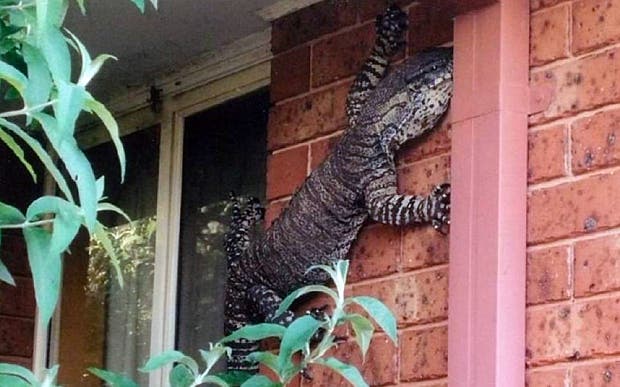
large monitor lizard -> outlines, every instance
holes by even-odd
[[[407,21],[406,13],[391,5],[383,15],[378,17],[376,26],[377,38],[371,54],[351,87],[347,101],[348,127],[326,160],[311,173],[290,200],[287,207],[264,233],[251,241],[246,234],[262,213],[256,200],[247,204],[244,212],[236,202],[230,231],[226,238],[228,261],[228,280],[225,310],[225,331],[229,333],[247,324],[265,321],[289,324],[295,316],[289,311],[278,317],[274,315],[282,298],[295,289],[308,284],[325,283],[328,279],[323,271],[306,271],[313,265],[332,263],[345,258],[360,229],[367,219],[393,225],[428,223],[438,229],[449,222],[450,189],[448,183],[435,187],[427,197],[397,194],[397,176],[394,159],[396,150],[405,142],[418,137],[435,127],[448,108],[452,92],[452,52],[450,48],[437,48],[420,53],[394,68],[386,75],[390,58],[394,56],[403,44]],[[230,370],[255,370],[256,365],[246,362],[245,356],[258,348],[257,343],[241,340],[231,344],[233,354],[227,365]]]

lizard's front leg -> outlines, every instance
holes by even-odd
[[[293,322],[295,317],[292,311],[288,310],[276,317],[276,312],[282,302],[282,298],[274,291],[263,285],[255,285],[249,289],[247,296],[249,302],[256,310],[260,318],[261,318],[266,322],[274,323],[286,326]]]
[[[224,327],[227,335],[253,322],[249,310],[249,305],[245,301],[243,292],[235,292],[229,287],[226,294],[225,317]],[[231,349],[231,355],[227,361],[227,370],[243,371],[254,373],[258,372],[258,364],[248,361],[247,356],[251,353],[259,350],[259,342],[244,339],[238,339],[228,344]]]
[[[385,181],[378,183],[372,184],[367,188],[365,196],[368,211],[372,219],[379,222],[392,225],[406,225],[414,223],[429,223],[436,229],[441,231],[443,226],[449,224],[450,220],[450,185],[446,183],[435,187],[428,196],[412,195],[404,195],[396,193],[395,176],[393,182]],[[387,180],[391,180],[388,175]]]

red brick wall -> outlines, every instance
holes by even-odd
[[[268,146],[270,153],[267,170],[268,223],[276,216],[295,189],[323,159],[346,125],[345,100],[349,86],[369,52],[374,40],[374,17],[383,11],[386,1],[339,2],[325,1],[275,21],[273,26],[272,45],[274,54],[271,89],[274,105],[271,110],[268,132]],[[399,326],[399,347],[394,347],[384,334],[377,333],[362,370],[370,385],[402,384],[433,380],[428,386],[445,386],[447,370],[447,292],[448,238],[427,227],[396,228],[378,224],[369,224],[362,232],[353,250],[349,283],[350,294],[371,295],[382,299],[397,315]],[[433,185],[449,180],[450,156],[450,126],[447,118],[438,131],[420,143],[402,151],[398,160],[400,192],[425,195]],[[411,1],[400,1],[409,13],[411,27],[408,39],[408,53],[450,41],[452,37],[452,23],[448,11],[421,5],[410,5]],[[336,386],[343,382],[331,373],[322,373],[317,367],[314,372],[314,386]],[[357,364],[362,364],[352,341],[339,347],[336,355]]]
[[[23,238],[3,232],[0,250],[0,258],[6,265],[13,276],[17,286],[14,287],[3,282],[0,283],[0,362],[9,362],[27,367],[31,367],[34,336],[34,324],[35,308],[34,291]]]
[[[620,131],[620,0],[531,0],[531,103],[528,176],[529,180],[527,280],[527,378],[530,386],[620,386],[620,170],[620,146],[617,137]]]

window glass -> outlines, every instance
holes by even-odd
[[[189,117],[185,123],[183,157],[183,174],[177,327],[177,348],[193,356],[199,356],[198,349],[208,348],[208,342],[214,342],[223,337],[224,291],[226,280],[226,263],[223,248],[223,236],[227,228],[230,216],[228,202],[230,191],[240,195],[252,195],[264,200],[266,161],[266,129],[270,97],[266,91],[259,91]]]

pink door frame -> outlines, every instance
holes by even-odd
[[[529,0],[502,0],[494,4],[456,17],[454,36],[455,68],[455,93],[452,103],[453,130],[452,137],[452,220],[450,246],[448,377],[449,387],[524,386],[525,315],[526,196],[529,30]]]

